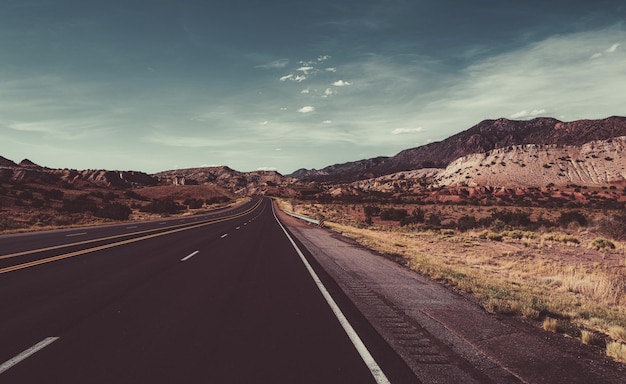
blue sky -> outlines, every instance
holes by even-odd
[[[564,120],[591,119],[626,114],[626,6],[623,1],[496,1],[426,0],[292,1],[108,0],[3,0],[0,6],[0,155],[19,162],[23,157],[53,168],[140,170],[151,173],[171,169],[225,164],[238,170],[275,169],[285,174],[300,168],[320,168],[332,164],[385,155],[446,138],[485,119],[504,117],[522,120],[546,115]]]

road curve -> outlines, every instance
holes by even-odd
[[[191,382],[240,383],[405,383],[418,382],[413,374],[318,265],[304,252],[300,254],[274,215],[269,200],[256,198],[245,206],[222,217],[209,216],[196,218],[186,223],[151,224],[143,228],[136,224],[93,229],[97,233],[82,234],[83,230],[4,237],[0,237],[0,301],[3,305],[0,326],[0,383],[62,382],[67,383],[168,383]],[[323,295],[325,289],[345,318],[341,319]],[[349,325],[363,345],[357,345],[342,322]],[[366,349],[374,365],[361,351]]]

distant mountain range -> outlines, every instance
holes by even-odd
[[[410,194],[427,189],[446,187],[535,187],[550,184],[562,185],[573,184],[604,186],[608,184],[626,184],[626,117],[613,116],[605,119],[564,122],[551,118],[538,118],[526,121],[517,121],[505,119],[485,120],[467,130],[439,142],[405,150],[392,157],[379,157],[329,166],[319,170],[301,169],[287,176],[271,171],[239,172],[226,166],[172,170],[150,175],[142,172],[128,171],[52,169],[40,166],[27,159],[18,164],[0,156],[0,182],[15,181],[84,187],[91,185],[103,187],[125,188],[160,185],[200,184],[215,185],[240,194],[273,194],[292,195],[326,193],[338,195],[377,192]]]
[[[454,135],[442,141],[402,151],[393,157],[379,157],[329,166],[319,170],[300,169],[287,176],[305,180],[343,183],[374,178],[399,172],[430,168],[445,168],[459,158],[473,154],[486,153],[493,150],[519,145],[532,144],[536,145],[579,146],[592,141],[605,140],[626,135],[626,117],[613,116],[602,120],[582,120],[571,122],[564,122],[551,118],[538,118],[526,121],[518,121],[501,118],[496,120],[485,120],[467,130]]]

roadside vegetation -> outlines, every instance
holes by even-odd
[[[363,245],[381,253],[414,270],[455,289],[471,295],[489,312],[526,318],[547,330],[580,339],[582,343],[606,349],[607,355],[626,363],[626,242],[626,216],[619,210],[583,209],[561,209],[533,207],[475,207],[469,206],[378,203],[352,204],[323,204],[306,201],[284,201],[282,207],[306,215],[324,218],[326,226],[356,240]]]
[[[69,185],[56,188],[50,186],[17,182],[0,183],[0,233],[58,228],[81,225],[92,225],[118,221],[141,220],[171,215],[190,214],[232,203],[232,197],[212,187],[200,186],[161,186],[132,189],[96,187],[81,188]]]

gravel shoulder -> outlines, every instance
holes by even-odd
[[[382,336],[405,361],[422,383],[626,383],[626,367],[609,359],[599,351],[564,336],[544,331],[517,319],[490,314],[473,302],[438,283],[405,268],[331,231],[307,224],[288,216],[277,210],[280,219],[335,281]]]

